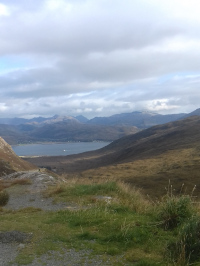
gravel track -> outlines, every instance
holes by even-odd
[[[17,210],[21,208],[25,208],[30,207],[39,208],[46,211],[57,211],[61,209],[74,208],[79,208],[75,205],[70,203],[69,204],[61,203],[53,203],[53,198],[48,198],[43,196],[43,191],[45,191],[49,185],[56,185],[59,181],[55,178],[39,171],[35,171],[23,172],[19,172],[5,176],[1,177],[1,179],[11,180],[20,179],[28,179],[32,183],[21,186],[15,186],[8,189],[8,192],[11,191],[9,201],[6,206],[6,209]]]

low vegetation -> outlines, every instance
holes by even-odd
[[[63,175],[63,177],[68,179],[71,178],[94,180],[96,181],[101,180],[105,181],[114,179],[125,182],[127,184],[141,188],[143,193],[150,196],[152,198],[159,198],[168,193],[168,183],[170,179],[173,186],[173,194],[179,195],[181,191],[185,194],[190,194],[196,184],[194,195],[198,196],[200,192],[200,180],[199,176],[200,166],[200,158],[199,153],[200,147],[191,148],[175,150],[170,150],[158,156],[153,156],[150,158],[129,162],[87,170],[86,171]]]
[[[60,184],[56,187],[49,187],[44,196],[51,196],[56,201],[66,202],[69,207],[63,210],[55,212],[46,212],[39,209],[31,208],[21,209],[17,211],[9,211],[4,208],[1,209],[0,216],[0,227],[2,231],[15,230],[33,234],[32,242],[28,244],[20,252],[15,261],[19,264],[26,264],[31,262],[35,255],[39,256],[51,250],[62,250],[63,247],[79,250],[85,249],[92,250],[91,256],[100,255],[103,261],[110,261],[110,265],[135,265],[139,266],[150,265],[189,265],[192,263],[200,264],[200,219],[198,205],[193,196],[184,194],[174,195],[172,191],[158,201],[152,201],[142,195],[140,191],[125,184],[114,180],[106,182],[82,178],[84,179],[72,179]]]
[[[178,234],[177,238],[175,242],[169,243],[166,253],[167,257],[171,259],[171,261],[173,261],[178,265],[199,265],[200,259],[200,218],[195,213],[189,220],[188,218],[178,232]]]
[[[0,207],[1,207],[6,205],[9,199],[9,195],[7,191],[6,190],[2,190],[1,192],[0,190]]]
[[[29,185],[31,182],[31,180],[26,178],[21,179],[17,178],[15,179],[1,179],[0,182],[0,192],[5,189],[15,185]]]

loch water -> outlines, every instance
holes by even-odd
[[[54,156],[67,155],[76,154],[88,151],[96,150],[101,148],[109,144],[111,142],[68,142],[66,143],[61,143],[41,144],[37,144],[17,145],[13,145],[12,148],[15,153],[19,156]]]

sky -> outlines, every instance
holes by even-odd
[[[162,114],[181,113],[188,113],[200,107],[200,0],[194,0],[73,0],[0,0],[0,117],[19,117],[30,118],[38,116],[67,115],[83,115],[89,118],[97,116],[109,116],[114,114],[138,111],[149,111]]]

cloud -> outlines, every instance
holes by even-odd
[[[138,110],[149,110],[164,113],[191,111],[198,107],[200,69],[199,65],[200,55],[199,51],[200,39],[200,20],[198,12],[199,2],[195,0],[176,0],[162,1],[154,0],[150,1],[144,0],[107,1],[103,0],[38,0],[34,1],[20,0],[2,0],[0,6],[0,104],[1,116],[23,116],[63,114],[81,114],[89,116],[100,115],[110,115],[116,113]]]
[[[9,11],[7,7],[8,6],[6,6],[2,4],[0,4],[0,16],[8,16],[9,15]]]

